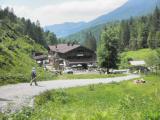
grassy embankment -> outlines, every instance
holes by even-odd
[[[0,33],[1,37],[0,38],[0,85],[10,84],[22,82],[26,82],[30,81],[30,76],[32,67],[36,67],[38,72],[40,75],[39,79],[42,80],[44,80],[44,74],[49,77],[46,78],[50,79],[54,76],[48,72],[46,73],[45,74],[43,68],[38,67],[37,63],[32,59],[32,53],[33,51],[37,51],[46,53],[47,51],[45,48],[40,45],[36,43],[30,38],[27,36],[20,36],[16,34],[15,33],[4,26],[1,26]],[[7,30],[7,35],[6,33]]]
[[[121,61],[119,66],[121,67],[119,68],[124,68],[128,67],[129,64],[128,63],[129,60],[143,60],[148,64],[149,64],[151,59],[153,58],[153,60],[155,56],[157,56],[158,52],[157,54],[156,50],[148,49],[139,49],[141,50],[134,51],[130,51],[121,53],[120,56],[120,61]],[[155,61],[151,61],[153,62]]]
[[[26,109],[19,113],[12,115],[13,120],[50,120],[48,119],[57,120],[122,120],[120,119],[129,120],[156,120],[160,119],[160,90],[159,85],[160,87],[160,81],[159,76],[148,76],[144,78],[147,82],[144,84],[134,84],[133,81],[127,81],[119,83],[113,83],[105,85],[104,84],[85,86],[87,87],[82,87],[59,90],[48,91],[36,97],[35,102],[35,110]]]

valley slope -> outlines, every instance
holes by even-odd
[[[112,22],[115,21],[119,20],[126,19],[130,18],[131,16],[134,17],[138,16],[145,15],[152,12],[157,4],[156,0],[147,0],[147,3],[146,0],[127,0],[129,1],[117,9],[113,11],[108,14],[103,15],[87,23],[83,22],[73,23],[67,23],[55,25],[47,26],[46,25],[45,30],[50,30],[50,31],[55,33],[58,37],[65,37],[73,34],[82,30],[86,29],[97,26],[98,25],[105,24],[112,21]],[[72,38],[71,36],[70,38]]]

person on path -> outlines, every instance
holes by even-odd
[[[32,70],[31,75],[31,79],[30,86],[32,86],[33,81],[37,87],[38,85],[36,79],[37,76],[35,67],[33,67]]]

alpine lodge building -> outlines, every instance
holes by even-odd
[[[96,55],[95,51],[92,50],[80,45],[74,44],[73,43],[71,44],[67,43],[69,44],[59,44],[51,46],[49,46],[49,54],[50,58],[49,59],[50,63],[55,64],[59,64],[64,66],[65,67],[71,67],[80,65],[81,66],[85,69],[89,68],[88,67],[88,65],[96,65]],[[59,61],[58,63],[56,62]]]

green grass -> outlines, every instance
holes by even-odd
[[[120,61],[121,61],[119,66],[122,68],[128,68],[129,64],[128,65],[128,60],[143,60],[148,64],[150,64],[151,60],[150,62],[150,59],[157,59],[154,57],[159,55],[158,54],[156,51],[157,50],[147,49],[139,49],[141,50],[134,51],[130,51],[121,53],[120,56]],[[154,60],[151,62],[156,61]]]
[[[115,77],[122,76],[126,76],[122,74],[111,74],[107,75],[103,74],[62,74],[64,75],[59,75],[54,78],[57,80],[68,80],[72,79],[70,80],[75,79],[89,79],[104,78]]]
[[[122,53],[122,56],[129,58],[131,58],[135,60],[143,60],[150,56],[152,54],[156,54],[156,51],[151,49],[141,49],[137,51],[131,51]]]
[[[35,102],[35,109],[33,110],[25,108],[22,112],[9,116],[15,120],[54,120],[159,120],[160,118],[160,77],[151,75],[144,78],[147,82],[146,84],[141,84],[137,85],[132,82],[134,81],[127,81],[119,83],[114,83],[103,85],[105,84],[91,85],[84,87],[72,88],[68,89],[60,90],[47,91],[36,97]]]
[[[38,67],[37,63],[32,58],[32,53],[33,51],[42,52],[46,53],[47,51],[44,47],[36,43],[30,38],[27,36],[18,36],[10,30],[3,26],[1,26],[0,33],[1,37],[0,35],[0,86],[2,85],[19,83],[22,82],[29,82],[31,77],[30,78],[31,74],[32,67],[36,67],[38,72],[40,75],[39,80],[50,79],[54,78],[53,74],[49,73],[50,72],[45,73],[43,69],[43,68]],[[11,38],[10,35],[15,37],[16,39]],[[6,32],[6,30],[9,35],[5,35]]]

